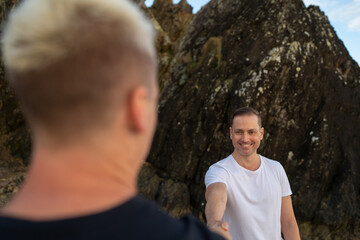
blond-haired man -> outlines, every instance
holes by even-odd
[[[138,172],[149,150],[157,119],[157,103],[158,93],[153,28],[134,4],[125,0],[25,0],[11,14],[3,34],[3,55],[7,74],[20,100],[22,109],[33,134],[33,145],[31,162],[26,180],[17,195],[1,212],[0,223],[1,239],[190,239],[222,239],[209,231],[202,224],[190,218],[175,220],[157,209],[154,205],[137,196],[137,180]],[[214,230],[223,235],[229,236],[219,225]]]

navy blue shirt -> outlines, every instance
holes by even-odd
[[[128,201],[110,210],[96,214],[68,219],[49,221],[31,221],[5,217],[0,217],[0,234],[2,240],[12,239],[34,239],[38,240],[45,239],[85,239],[89,240],[94,239],[118,239],[145,240],[149,239],[160,240],[200,240],[204,239],[215,240],[223,240],[223,238],[209,231],[206,226],[199,221],[189,216],[178,219],[172,218],[162,211],[153,203],[138,197],[134,197]]]

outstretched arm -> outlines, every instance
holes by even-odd
[[[227,189],[225,184],[218,182],[219,183],[214,183],[209,186],[206,190],[205,196],[207,203],[205,209],[205,213],[207,221],[207,225],[209,229],[221,235],[227,239],[232,239],[228,231],[228,226],[227,222],[222,222],[223,215],[226,208],[227,198]]]
[[[292,196],[287,196],[282,198],[281,213],[281,230],[284,236],[285,240],[300,240],[299,228],[298,227],[295,217],[292,204],[291,197]]]

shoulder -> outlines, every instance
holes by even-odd
[[[283,167],[280,162],[268,158],[260,155],[261,159],[266,167],[268,167],[274,169],[279,169],[277,170],[283,169]]]
[[[132,232],[135,234],[136,238],[133,239],[145,239],[151,236],[155,239],[164,240],[171,239],[178,240],[182,239],[195,240],[209,239],[218,240],[222,239],[208,230],[206,226],[198,220],[189,216],[184,217],[180,219],[176,219],[166,213],[157,206],[154,202],[137,197],[135,198],[134,207],[138,209],[132,213],[130,218],[134,218],[133,225],[128,227],[134,227]],[[129,217],[128,219],[125,221],[129,221]]]
[[[180,220],[173,218],[163,211],[153,202],[145,200],[140,197],[135,197],[124,203],[109,210],[91,215],[47,222],[35,222],[24,220],[0,217],[0,229],[1,235],[7,239],[28,239],[29,235],[37,239],[129,239],[140,240],[150,238],[160,240],[200,240],[204,239],[221,240],[222,238],[208,230],[204,224],[194,218],[186,217]],[[56,231],[60,237],[54,237],[53,232]]]
[[[217,162],[212,165],[211,165],[209,169],[220,169],[218,168],[223,169],[227,170],[228,169],[232,169],[232,155],[229,155],[229,156]]]
[[[231,155],[226,158],[219,161],[210,166],[207,172],[206,173],[205,178],[212,176],[225,176],[229,175],[229,174],[233,168],[232,164],[233,164],[231,160],[232,156]]]
[[[265,170],[274,173],[279,179],[283,179],[287,178],[285,170],[281,163],[277,161],[261,156],[261,158],[264,163]]]
[[[231,167],[232,162],[231,160],[232,156],[230,154],[230,156],[210,166],[209,170],[206,173],[205,178],[205,182],[206,188],[210,186],[212,184],[217,182],[221,182],[227,184],[228,181],[231,174],[229,173],[232,171],[233,167]]]
[[[157,208],[149,216],[151,220],[151,224],[147,224],[147,226],[151,226],[151,230],[148,232],[154,232],[155,235],[159,235],[156,239],[176,239],[197,240],[207,239],[214,240],[222,240],[222,238],[216,234],[212,233],[203,223],[191,216],[185,216],[180,219],[176,219],[159,209],[153,202],[147,203],[153,208]]]
[[[270,159],[263,156],[261,156],[262,161],[264,162],[264,166],[266,170],[266,171],[270,171],[277,175],[277,176],[282,178],[285,174],[286,175],[285,169],[283,167],[281,163],[275,160]]]

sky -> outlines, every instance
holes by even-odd
[[[329,19],[331,24],[334,28],[338,36],[343,42],[348,51],[353,59],[360,65],[360,0],[303,0],[306,6],[313,5],[318,5],[325,14]],[[202,6],[209,2],[209,0],[186,0],[193,8],[193,14],[200,10]],[[147,6],[151,6],[154,0],[146,0],[145,3]],[[174,3],[177,3],[181,0],[173,0]]]

